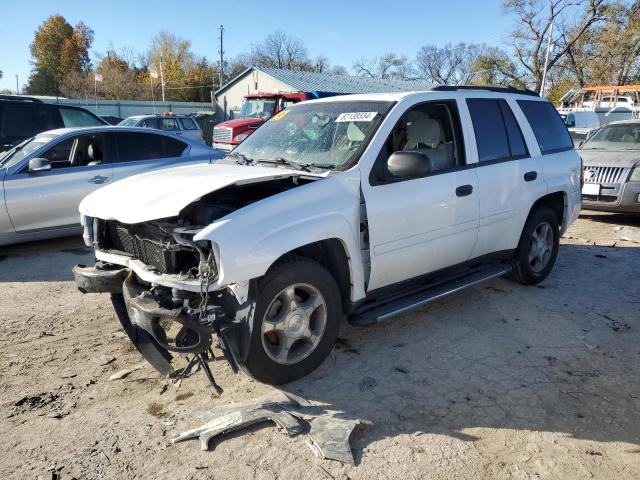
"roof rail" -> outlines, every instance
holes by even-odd
[[[528,89],[519,89],[512,87],[484,86],[480,86],[466,85],[462,86],[440,85],[441,86],[436,86],[431,89],[433,91],[453,91],[464,90],[489,91],[503,93],[509,93],[540,97],[539,96],[538,93]]]
[[[42,100],[33,97],[17,95],[0,95],[0,100],[22,101],[27,102],[39,103],[43,103]]]

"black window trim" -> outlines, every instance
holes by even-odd
[[[506,99],[499,97],[498,98],[494,97],[490,98],[484,97],[471,97],[464,99],[468,109],[469,107],[468,100],[492,100],[496,101],[500,112],[507,141],[507,145],[509,150],[510,156],[484,161],[480,161],[480,153],[478,150],[478,167],[491,165],[530,158],[531,156],[528,146],[519,123],[514,113]],[[505,103],[506,107],[510,109],[521,135],[527,153],[522,155],[511,155],[511,145],[501,104],[501,101]],[[469,112],[469,116],[471,120],[471,124],[473,129],[473,121],[470,110]],[[478,143],[476,138],[476,151],[478,148]],[[475,128],[474,130],[474,139],[475,137]]]
[[[571,143],[572,144],[566,147],[562,147],[545,151],[543,152],[541,146],[540,148],[540,143],[535,135],[535,132],[521,106],[521,102],[536,102],[535,100],[531,100],[517,99],[516,102],[519,108],[522,112],[528,122],[538,146],[539,151],[541,156],[553,154],[560,153],[568,151],[575,150],[575,145],[573,139],[569,133],[568,134]],[[556,113],[565,127],[566,129],[566,124],[555,107],[551,104],[552,108]],[[546,103],[543,99],[540,103]]]
[[[385,178],[380,178],[376,173],[380,155],[380,151],[374,161],[369,173],[369,185],[373,187],[399,183],[414,180],[420,180],[434,176],[475,168],[476,164],[471,164],[467,163],[467,159],[465,145],[464,129],[462,125],[458,104],[455,98],[445,98],[425,101],[414,104],[401,114],[400,119],[393,126],[392,130],[386,138],[383,147],[387,143],[389,136],[392,134],[398,123],[406,113],[416,108],[426,104],[443,104],[449,107],[453,106],[454,111],[449,110],[450,115],[457,114],[457,122],[452,118],[453,125],[452,132],[456,141],[459,142],[460,148],[459,152],[463,163],[447,169],[442,169],[433,171],[423,176],[408,179],[391,177]],[[455,138],[458,134],[460,138]]]

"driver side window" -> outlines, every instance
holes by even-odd
[[[371,178],[372,184],[382,184],[398,180],[392,178],[387,169],[387,162],[391,154],[398,152],[413,152],[421,154],[430,160],[431,170],[428,175],[453,169],[465,164],[463,144],[458,110],[454,101],[424,103],[416,106],[405,112],[396,125],[387,139],[376,161]]]

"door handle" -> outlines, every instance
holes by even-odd
[[[461,197],[467,196],[472,194],[473,190],[473,186],[471,185],[464,185],[457,187],[455,191],[456,195],[456,196]]]
[[[97,184],[101,184],[109,180],[109,177],[108,177],[97,175],[88,180],[89,183]]]
[[[537,172],[535,171],[529,171],[531,172],[526,172],[524,175],[524,180],[528,182],[533,181],[537,179]]]

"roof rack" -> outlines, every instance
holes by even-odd
[[[509,93],[540,97],[539,96],[538,93],[528,89],[519,89],[512,87],[484,86],[479,86],[467,85],[461,86],[443,85],[439,85],[441,86],[436,86],[431,89],[433,91],[453,91],[464,90],[489,91],[503,93]]]
[[[22,101],[27,102],[39,103],[43,103],[42,100],[33,97],[16,95],[0,95],[0,100]]]

